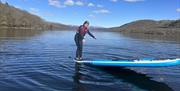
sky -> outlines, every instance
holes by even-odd
[[[180,0],[0,0],[3,2],[7,2],[11,5],[39,16],[43,18],[44,20],[48,21],[61,23],[71,25],[80,25],[86,20],[88,20],[92,26],[107,27],[113,27],[120,26],[127,23],[137,20],[145,19],[162,20],[171,20],[180,19]]]

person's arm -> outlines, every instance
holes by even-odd
[[[92,38],[96,39],[94,35],[88,30],[87,32]]]

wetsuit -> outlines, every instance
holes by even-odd
[[[93,34],[91,34],[87,27],[86,27],[82,25],[78,28],[78,29],[75,35],[74,39],[77,47],[76,54],[76,58],[81,58],[82,56],[83,42],[84,37],[86,34],[87,33],[93,38],[95,38]]]

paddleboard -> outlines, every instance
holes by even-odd
[[[109,66],[124,67],[158,67],[171,66],[175,66],[180,64],[180,58],[175,58],[177,59],[166,59],[160,60],[148,59],[150,60],[146,59],[132,60],[114,60],[116,61],[112,60],[80,60],[82,61],[74,60],[78,63],[85,64],[89,64],[97,66]]]

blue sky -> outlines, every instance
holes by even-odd
[[[61,23],[73,25],[78,25],[82,24],[85,20],[89,20],[91,25],[95,26],[110,27],[119,26],[126,23],[137,20],[144,19],[149,19],[160,20],[167,19],[169,20],[180,19],[180,0],[0,0],[4,2],[7,1],[9,4],[21,9],[25,10],[33,14],[35,14],[39,16],[48,21],[56,22]]]

